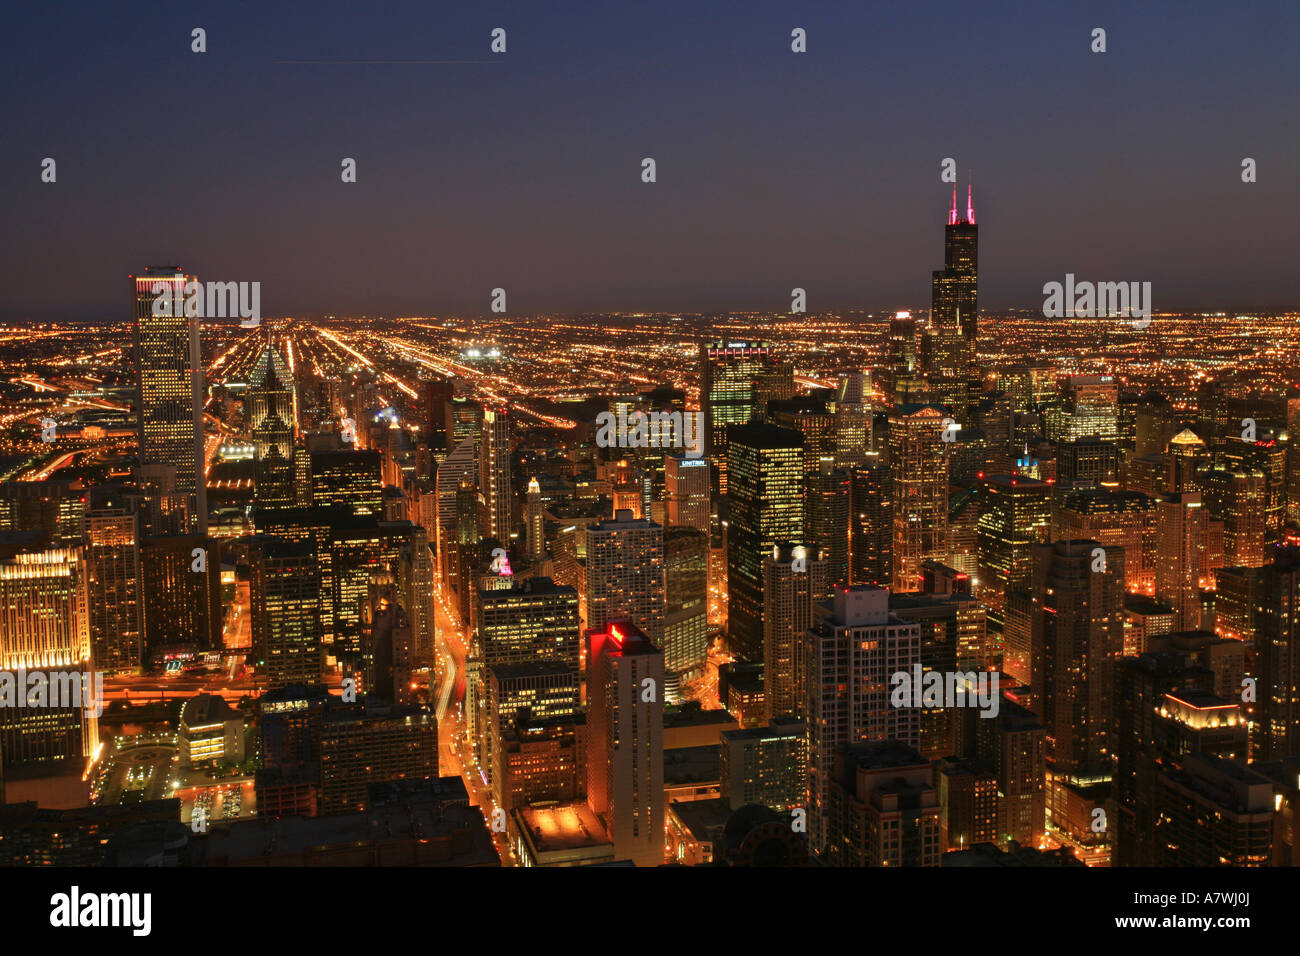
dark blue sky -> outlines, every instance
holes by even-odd
[[[1041,306],[1043,284],[1073,271],[1081,279],[1152,281],[1154,307],[1300,308],[1300,68],[1300,5],[1295,0],[1071,3],[822,2],[468,3],[278,3],[260,2],[29,4],[3,24],[0,97],[7,132],[0,160],[4,217],[1,316],[126,318],[129,273],[149,264],[179,263],[205,279],[261,281],[263,313],[485,313],[492,287],[506,287],[510,311],[787,309],[792,286],[808,289],[808,309],[928,307],[930,270],[940,267],[948,188],[938,180],[944,156],[975,174],[983,307]],[[208,53],[190,53],[190,29],[207,28]],[[358,183],[340,182],[341,158],[357,158]],[[508,30],[508,53],[491,55],[489,32]],[[808,53],[790,52],[792,27],[808,30]],[[658,183],[640,182],[640,160],[657,159]],[[1090,53],[1090,31],[1106,28],[1108,53]],[[40,161],[56,158],[58,183],[40,183]],[[1257,159],[1259,182],[1241,183],[1240,161]],[[308,60],[433,60],[425,63],[312,63]]]

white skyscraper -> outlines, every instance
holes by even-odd
[[[664,658],[639,629],[625,621],[611,620],[607,627],[587,633],[588,673],[587,793],[589,808],[603,820],[616,859],[632,860],[636,866],[657,866],[664,861],[664,808],[663,714]]]

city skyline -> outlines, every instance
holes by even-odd
[[[1295,705],[1278,684],[1289,657],[1238,650],[1246,633],[1290,633],[1285,611],[1250,606],[1251,588],[1288,607],[1300,543],[1294,320],[1287,316],[1005,316],[993,323],[978,305],[974,210],[950,207],[944,269],[932,270],[933,316],[633,316],[599,329],[564,318],[283,320],[200,328],[197,319],[158,313],[148,284],[193,278],[176,265],[129,278],[135,330],[118,343],[76,325],[0,339],[0,368],[17,359],[0,489],[0,547],[21,566],[94,545],[81,600],[96,611],[93,628],[74,599],[61,614],[92,635],[88,663],[114,661],[101,692],[109,725],[184,674],[186,703],[176,740],[190,763],[170,770],[193,862],[225,845],[248,819],[387,813],[376,785],[476,805],[485,821],[463,863],[541,866],[617,861],[710,863],[706,821],[751,827],[751,850],[726,850],[731,866],[756,853],[790,866],[942,866],[951,853],[1028,853],[1043,866],[1199,860],[1081,823],[1107,811],[1116,754],[1147,772],[1164,739],[1119,735],[1116,667],[1159,667],[1174,647],[1186,666],[1154,687],[1172,734],[1207,734],[1207,751],[1138,782],[1135,793],[1190,794],[1190,815],[1159,819],[1180,834],[1214,801],[1215,782],[1242,772],[1261,793],[1290,745]],[[57,734],[23,718],[10,725],[8,792],[86,758],[94,808],[134,792],[120,769],[141,735],[114,738],[109,751],[66,716]],[[778,811],[705,788],[698,807],[672,797],[683,723],[732,748],[731,732],[750,732],[726,778],[748,791],[760,786],[767,749],[784,754],[804,726],[805,805],[784,776],[763,793],[798,822],[777,828]],[[845,847],[856,804],[882,799],[914,807],[919,844]],[[1238,865],[1261,865],[1291,851],[1262,837],[1250,814],[1224,827]],[[180,424],[178,453],[156,455],[138,421]],[[1274,698],[1260,707],[1233,682],[1255,659]],[[990,736],[961,730],[964,694],[994,720]],[[200,496],[177,480],[191,442],[204,467]],[[1209,353],[1195,330],[1203,322],[1236,329],[1232,341]],[[242,743],[251,706],[268,744],[250,754]],[[167,815],[165,793],[146,782],[147,812]],[[165,722],[150,723],[153,752],[169,747]],[[284,712],[305,714],[302,730],[278,729]],[[901,677],[917,685],[914,698],[888,693]],[[0,624],[0,640],[22,640],[18,622]],[[194,760],[231,785],[202,783]]]

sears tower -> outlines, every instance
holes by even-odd
[[[961,219],[957,203],[957,187],[955,183],[945,233],[945,268],[932,273],[932,304],[929,330],[922,346],[933,400],[949,407],[959,420],[965,419],[969,406],[977,402],[982,388],[982,376],[976,360],[978,309],[978,272],[977,263],[978,229],[975,220],[972,189],[969,184],[965,217]]]

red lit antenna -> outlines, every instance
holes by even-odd
[[[957,222],[957,208],[956,204],[957,200],[956,192],[957,188],[956,182],[954,180],[952,199],[950,209],[948,224],[954,226]]]
[[[971,225],[975,224],[975,217],[973,207],[973,174],[968,182],[967,220]]]

